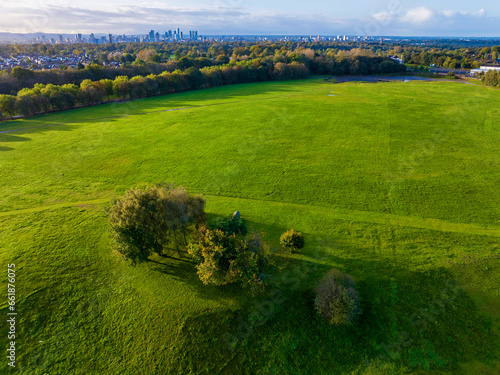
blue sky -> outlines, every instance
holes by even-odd
[[[197,0],[172,1],[160,0],[145,1],[141,0],[89,0],[78,2],[63,0],[50,0],[43,2],[36,0],[25,0],[18,2],[0,0],[0,32],[30,33],[35,32],[64,33],[110,33],[143,34],[152,28],[161,32],[178,27],[185,31],[196,29],[202,34],[315,34],[328,35],[344,34],[369,35],[476,36],[500,37],[500,1],[485,1],[443,0],[437,1],[421,0],[376,0],[328,1],[308,0],[304,1],[224,0],[201,1]]]

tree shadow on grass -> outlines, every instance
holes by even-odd
[[[173,279],[189,285],[192,291],[201,299],[213,300],[217,300],[221,298],[240,298],[242,294],[249,292],[243,289],[241,285],[237,284],[231,284],[223,286],[204,285],[197,274],[196,264],[188,258],[154,256],[156,257],[150,257],[149,264],[151,270],[164,274]]]
[[[263,295],[251,298],[240,311],[206,311],[199,315],[188,317],[183,326],[184,341],[175,349],[186,354],[174,362],[181,368],[189,368],[197,373],[209,373],[214,370],[218,373],[252,373],[267,368],[279,369],[278,373],[327,373],[333,369],[340,374],[372,368],[406,368],[415,371],[434,369],[454,371],[460,362],[475,361],[488,363],[497,359],[499,338],[492,328],[489,318],[480,313],[470,296],[454,284],[453,274],[442,268],[421,272],[414,272],[383,261],[370,261],[354,259],[336,259],[348,269],[370,270],[357,285],[362,301],[363,314],[355,326],[338,327],[329,325],[314,310],[314,287],[319,279],[331,266],[300,259],[290,259],[285,269]],[[202,352],[190,352],[188,348],[203,348]]]
[[[28,138],[19,136],[7,133],[5,134],[0,134],[0,142],[22,142],[29,141],[32,139]]]
[[[173,349],[185,354],[171,362],[180,369],[189,369],[196,373],[255,373],[263,369],[279,369],[278,373],[327,373],[333,369],[339,374],[355,371],[367,372],[373,369],[382,373],[389,368],[419,371],[433,369],[456,372],[458,364],[471,361],[489,363],[498,358],[500,339],[492,326],[491,319],[480,312],[470,295],[455,285],[453,273],[442,267],[424,271],[413,271],[403,259],[391,258],[389,254],[370,254],[347,242],[337,243],[304,233],[307,245],[302,254],[280,255],[278,251],[271,255],[271,260],[276,264],[271,281],[262,295],[254,296],[237,284],[220,287],[203,285],[196,274],[195,264],[184,261],[168,260],[157,265],[157,270],[190,285],[201,299],[233,298],[242,301],[239,311],[206,311],[200,314],[187,317],[182,329],[185,340]],[[314,310],[314,290],[319,281],[333,267],[354,276],[361,297],[363,313],[356,325],[348,327],[333,327],[326,323]],[[247,221],[247,225],[275,236],[287,229],[279,225],[270,225]],[[348,256],[365,253],[364,258]],[[194,347],[200,348],[201,352],[187,350]]]
[[[102,103],[94,106],[88,106],[73,108],[62,111],[57,111],[46,114],[34,116],[25,121],[19,122],[19,127],[26,128],[30,127],[30,123],[37,123],[39,126],[44,124],[51,126],[56,124],[47,124],[58,122],[60,118],[62,123],[68,122],[74,124],[114,117],[118,118],[130,115],[139,115],[153,113],[159,113],[169,109],[223,105],[235,102],[258,100],[264,100],[267,98],[258,98],[252,99],[254,95],[263,95],[272,92],[268,88],[265,82],[260,82],[261,91],[249,93],[246,87],[260,83],[256,82],[254,83],[244,83],[218,87],[203,89],[189,90],[177,93],[172,93],[137,99],[131,101]],[[285,82],[267,82],[271,87],[273,93],[279,91],[278,95],[291,91],[290,85]],[[205,100],[225,100],[230,99],[226,102],[202,104],[204,99],[198,97],[191,98],[193,94],[199,94],[201,93],[207,94]],[[88,108],[103,112],[102,116],[85,117]],[[18,121],[14,120],[3,123],[7,126],[13,126]],[[74,114],[74,122],[65,118],[66,114]],[[103,117],[108,115],[112,117]],[[160,104],[157,100],[161,100]],[[63,115],[62,119],[59,115]]]

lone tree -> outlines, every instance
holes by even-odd
[[[255,233],[247,238],[237,234],[225,232],[219,229],[213,230],[205,228],[201,228],[194,242],[189,245],[188,250],[189,253],[197,263],[197,273],[203,283],[207,285],[224,285],[237,282],[241,282],[255,291],[262,289],[266,280],[265,269],[268,262],[265,247],[260,236]]]
[[[360,302],[353,278],[345,274],[338,270],[334,269],[329,272],[321,281],[316,289],[315,308],[330,324],[337,325],[351,325],[358,318],[362,311],[360,306]]]
[[[187,234],[193,227],[197,227],[206,221],[204,212],[205,200],[200,196],[190,195],[184,188],[165,185],[158,185],[145,190],[133,189],[126,192],[122,199],[115,202],[110,211],[109,219],[113,233],[118,245],[117,249],[120,254],[135,263],[147,260],[150,255],[154,253],[162,255],[167,246],[172,244],[179,253],[179,245],[187,246]]]

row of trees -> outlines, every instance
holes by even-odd
[[[253,82],[272,80],[283,80],[307,78],[309,71],[304,65],[296,62],[290,64],[280,63],[275,65],[269,64],[254,64],[246,62],[233,65],[221,66],[199,69],[192,67],[182,71],[178,70],[171,73],[167,72],[158,75],[136,76],[131,79],[127,76],[118,76],[114,80],[106,79],[97,81],[83,80],[79,86],[74,84],[56,85],[35,84],[33,88],[26,88],[19,91],[16,96],[8,95],[0,95],[0,112],[3,118],[7,116],[22,115],[26,117],[52,110],[63,110],[79,105],[93,105],[103,103],[105,99],[114,96],[124,99],[129,98],[134,99],[195,89],[213,87],[238,83]]]
[[[82,81],[87,80],[95,81],[105,79],[113,79],[119,76],[126,76],[130,78],[138,75],[145,76],[151,74],[159,74],[165,71],[174,71],[178,68],[176,63],[162,64],[145,64],[129,65],[117,68],[103,66],[96,64],[91,64],[81,69],[55,69],[39,71],[18,67],[13,68],[11,72],[5,71],[0,73],[0,94],[6,94],[15,95],[20,90],[24,88],[33,88],[37,83],[46,84],[62,85],[70,83],[80,85]]]
[[[216,221],[207,227],[205,223],[205,201],[201,196],[191,195],[183,188],[165,184],[151,187],[145,190],[133,189],[126,192],[122,199],[116,201],[110,209],[109,218],[117,252],[126,259],[135,263],[147,261],[151,255],[168,256],[172,251],[182,257],[181,252],[187,252],[194,263],[200,280],[207,285],[223,285],[239,282],[255,291],[262,289],[266,280],[266,268],[268,263],[267,248],[258,233],[247,234],[246,224],[238,217]]]

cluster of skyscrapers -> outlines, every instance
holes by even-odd
[[[37,43],[49,43],[53,44],[76,43],[83,43],[100,44],[113,43],[136,42],[144,42],[148,43],[157,42],[187,41],[192,40],[199,40],[198,31],[189,31],[189,37],[182,32],[177,27],[174,31],[170,30],[161,34],[152,30],[147,35],[117,35],[109,34],[106,36],[96,36],[92,32],[89,37],[90,38],[83,37],[81,33],[75,34],[73,38],[65,37],[60,33],[56,38],[46,38],[45,34],[40,37],[35,38],[32,42]]]
[[[170,30],[166,32],[162,36],[160,33],[153,30],[150,31],[147,37],[149,39],[140,41],[149,42],[174,41],[178,41],[186,39],[183,32],[182,33],[178,27],[174,31]],[[198,31],[189,31],[189,40],[198,40]]]

